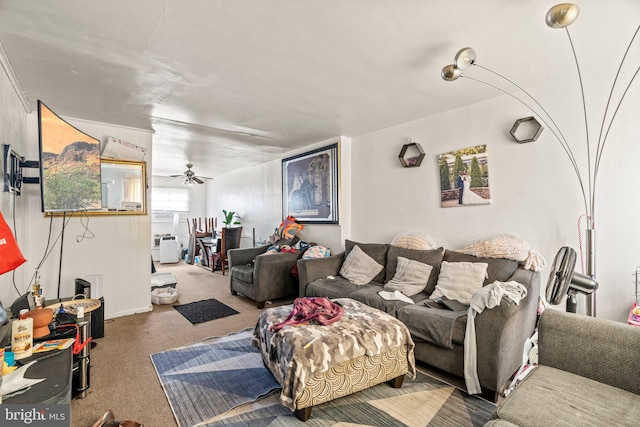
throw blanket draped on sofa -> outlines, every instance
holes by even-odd
[[[477,373],[477,367],[475,321],[475,317],[477,313],[481,313],[484,309],[490,309],[499,305],[504,295],[509,298],[517,305],[527,294],[527,289],[522,285],[514,281],[504,282],[495,281],[475,292],[472,298],[471,304],[468,310],[467,325],[465,334],[464,349],[464,375],[468,394],[477,394],[481,393],[481,389]]]

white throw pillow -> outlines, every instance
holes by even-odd
[[[355,245],[346,258],[339,272],[340,275],[356,285],[364,285],[370,283],[383,268],[383,266],[378,263],[371,257],[364,252],[360,247]]]
[[[417,294],[424,290],[427,285],[433,267],[431,265],[412,260],[399,256],[397,259],[397,266],[395,275],[390,281],[385,284],[384,289],[388,291],[398,291],[407,296],[412,296]]]
[[[487,276],[488,263],[456,262],[452,262],[442,261],[441,268],[436,287],[430,298],[444,297],[458,301],[469,306],[473,293],[482,288],[484,280]]]
[[[393,246],[411,249],[417,249],[424,250],[435,249],[437,245],[434,239],[429,235],[425,233],[421,232],[404,232],[398,234],[394,237],[390,243]]]

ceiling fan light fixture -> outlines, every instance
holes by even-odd
[[[192,179],[186,178],[184,182],[183,181],[183,185],[188,186],[190,187],[195,186],[195,182]]]

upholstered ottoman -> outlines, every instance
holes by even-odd
[[[261,350],[262,358],[266,366],[282,386],[281,403],[293,411],[298,418],[305,421],[309,418],[313,406],[350,394],[387,381],[394,387],[401,387],[404,377],[408,373],[415,378],[414,344],[405,325],[390,315],[350,299],[343,298],[334,300],[346,310],[341,320],[326,326],[309,324],[284,326],[280,331],[272,332],[270,328],[286,319],[292,309],[291,305],[272,308],[262,311],[254,332],[253,344]]]

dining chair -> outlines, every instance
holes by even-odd
[[[236,249],[240,247],[241,236],[243,227],[232,227],[228,228],[226,227],[221,229],[220,248],[212,256],[212,271],[214,271],[219,262],[223,276],[225,273],[225,268],[228,263],[228,256],[227,251],[231,249]]]

